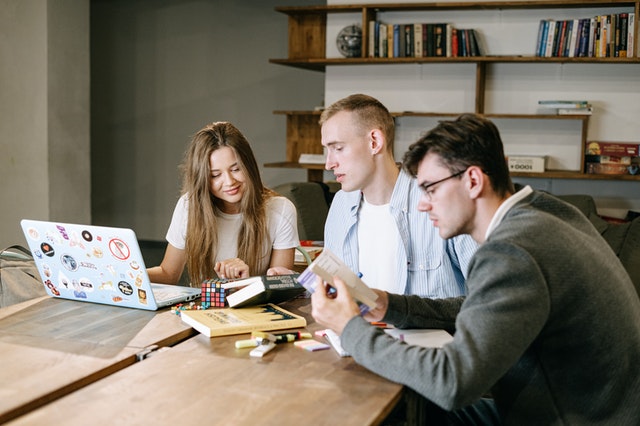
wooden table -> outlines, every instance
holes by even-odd
[[[250,358],[248,349],[235,349],[234,341],[249,337],[245,335],[210,338],[198,335],[113,374],[19,418],[13,424],[57,424],[74,425],[151,424],[300,425],[358,425],[379,424],[400,400],[403,393],[403,387],[380,377],[359,366],[350,358],[340,358],[333,349],[309,353],[288,343],[279,345],[261,359]],[[282,306],[306,317],[309,323],[306,329],[313,332],[320,327],[312,321],[309,302],[297,300]]]
[[[0,423],[28,412],[135,363],[137,354],[152,345],[165,346],[173,345],[196,334],[192,329],[182,324],[168,308],[155,312],[51,298],[47,296],[0,309]]]

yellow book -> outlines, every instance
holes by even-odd
[[[248,333],[254,331],[264,331],[306,327],[306,321],[304,317],[292,313],[274,304],[266,304],[264,305],[241,308],[221,308],[201,310],[189,310],[181,311],[180,315],[183,321],[199,332],[210,337]]]

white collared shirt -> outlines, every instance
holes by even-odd
[[[487,240],[489,236],[493,231],[501,222],[508,211],[518,202],[533,192],[532,188],[528,185],[519,191],[510,196],[507,200],[504,201],[496,211],[487,229],[485,236],[485,240]]]

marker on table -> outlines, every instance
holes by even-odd
[[[257,339],[251,338],[253,339],[239,340],[235,342],[235,347],[238,349],[244,348],[257,347],[260,343]]]
[[[289,333],[274,334],[257,331],[252,332],[252,339],[265,339],[270,340],[276,343],[283,343],[292,342],[298,340],[313,338],[312,337],[311,333],[298,331]]]

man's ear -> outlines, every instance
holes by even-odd
[[[372,129],[369,134],[369,148],[372,154],[373,155],[378,154],[384,151],[386,142],[383,133],[378,129]]]
[[[479,197],[484,190],[485,186],[490,183],[487,176],[483,172],[478,166],[470,166],[467,170],[466,174],[468,175],[467,188],[469,191],[470,197],[474,199]]]

